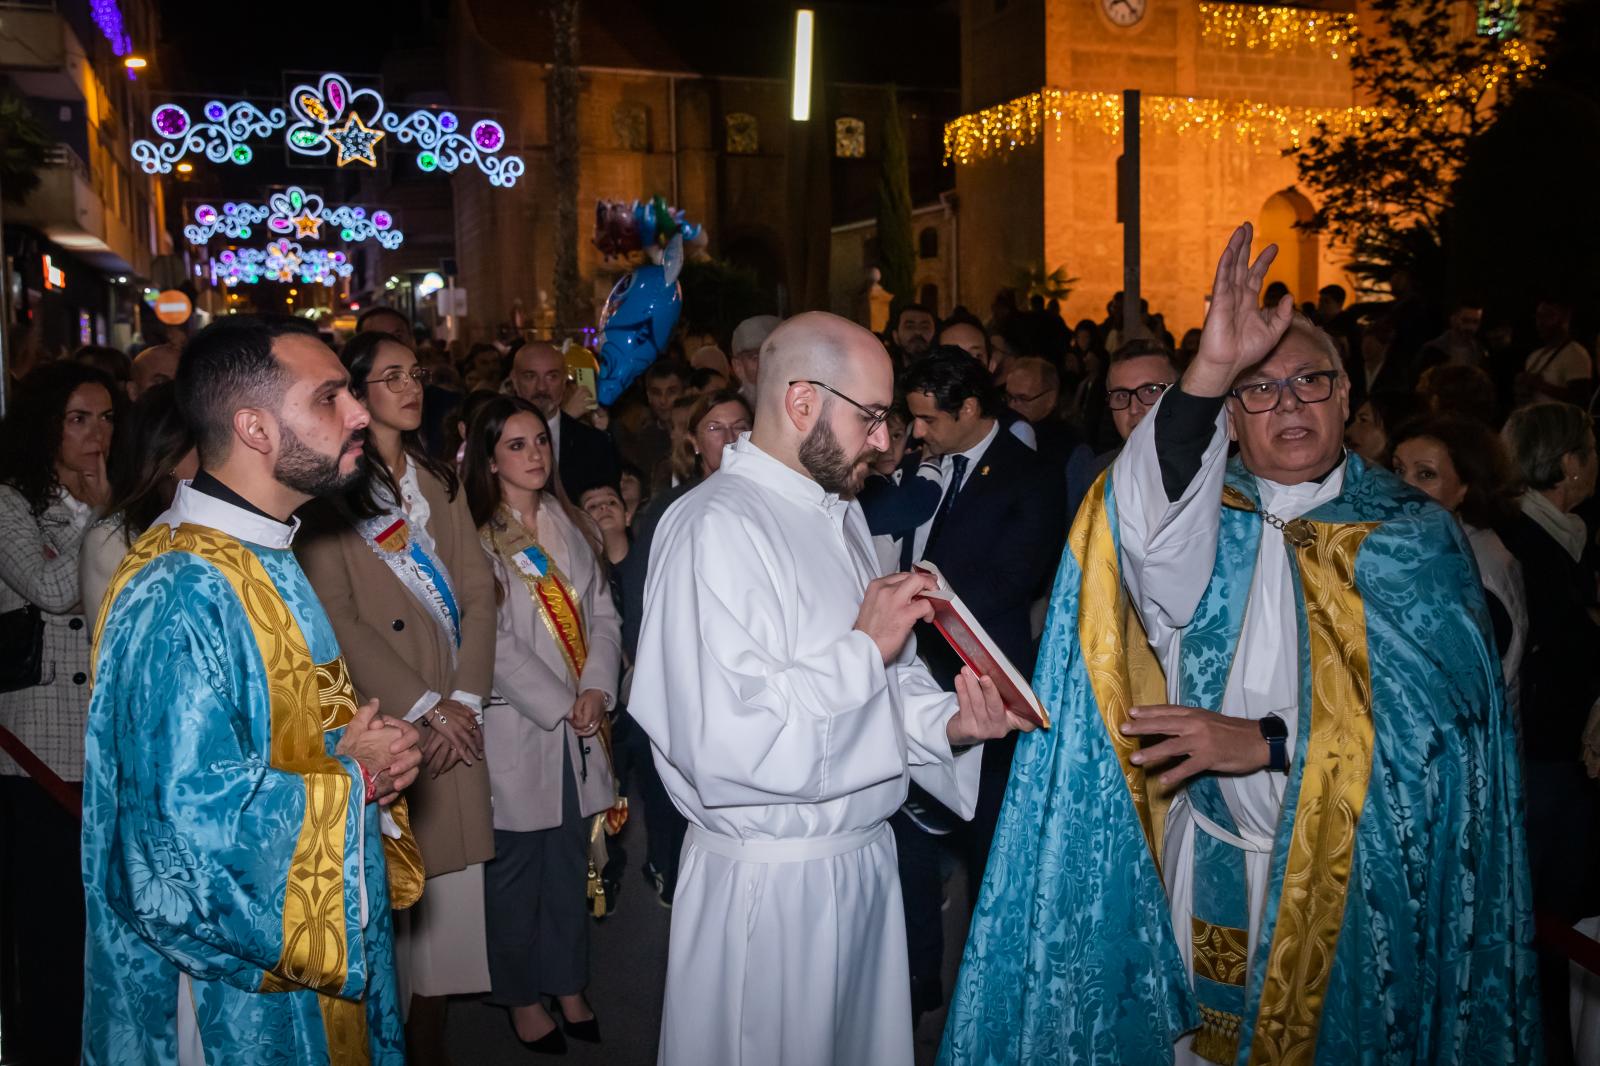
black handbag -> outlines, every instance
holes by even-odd
[[[45,621],[38,606],[29,602],[22,607],[0,614],[0,692],[9,692],[36,686],[41,683]]]

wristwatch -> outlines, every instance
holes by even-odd
[[[1269,749],[1268,769],[1277,772],[1286,772],[1288,768],[1287,743],[1287,728],[1283,719],[1275,714],[1269,714],[1258,720],[1260,732]]]

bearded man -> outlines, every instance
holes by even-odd
[[[649,572],[630,712],[651,738],[662,781],[690,823],[674,904],[660,1063],[814,1066],[848,1062],[913,1062],[906,940],[894,841],[886,821],[904,801],[912,779],[965,818],[972,816],[982,760],[981,742],[1018,728],[990,682],[963,671],[952,694],[942,691],[916,656],[912,625],[931,617],[924,576],[881,575],[865,519],[853,498],[872,456],[889,447],[884,422],[893,398],[893,377],[886,349],[868,331],[833,315],[810,312],[783,323],[761,348],[755,431],[730,446],[718,471],[669,510],[658,528]]]

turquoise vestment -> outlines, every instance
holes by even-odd
[[[1351,455],[1341,495],[1305,515],[1285,539],[1296,581],[1302,693],[1296,742],[1271,860],[1271,882],[1256,951],[1246,960],[1242,856],[1210,836],[1196,849],[1195,928],[1173,931],[1157,871],[1159,799],[1147,790],[1118,729],[1133,698],[1139,632],[1108,649],[1126,616],[1109,473],[1080,512],[1054,591],[1035,686],[1059,724],[1022,738],[946,1027],[940,1063],[1168,1063],[1174,1038],[1205,1020],[1194,1050],[1216,1061],[1244,1063],[1530,1063],[1541,1058],[1518,757],[1474,563],[1452,515]],[[1229,470],[1215,570],[1204,597],[1180,639],[1180,693],[1187,704],[1218,710],[1237,648],[1261,530],[1254,480],[1235,459]],[[1187,785],[1196,807],[1221,820],[1214,776],[1202,774]],[[1196,977],[1187,979],[1174,935],[1193,937]]]
[[[134,546],[107,597],[98,632],[84,784],[83,868],[88,913],[83,1061],[90,1064],[177,1063],[180,987],[188,994],[206,1062],[228,1064],[403,1063],[404,1045],[393,961],[390,873],[397,877],[395,905],[412,903],[422,878],[402,809],[396,810],[399,837],[387,841],[355,760],[333,754],[356,705],[331,626],[291,551],[241,543],[211,528],[157,525]],[[404,859],[386,864],[386,849]]]

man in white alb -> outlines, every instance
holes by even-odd
[[[629,711],[650,736],[662,781],[690,823],[675,900],[660,1053],[663,1066],[825,1066],[854,1063],[909,1064],[913,1058],[905,933],[893,838],[885,820],[902,804],[912,779],[964,817],[972,816],[982,751],[965,749],[1024,725],[1005,711],[992,684],[963,671],[954,695],[941,691],[914,653],[911,626],[931,617],[923,576],[881,576],[864,517],[852,499],[873,454],[889,446],[883,422],[894,395],[887,351],[868,331],[833,315],[810,313],[788,320],[761,348],[755,432],[729,447],[719,471],[668,511],[656,533]]]

